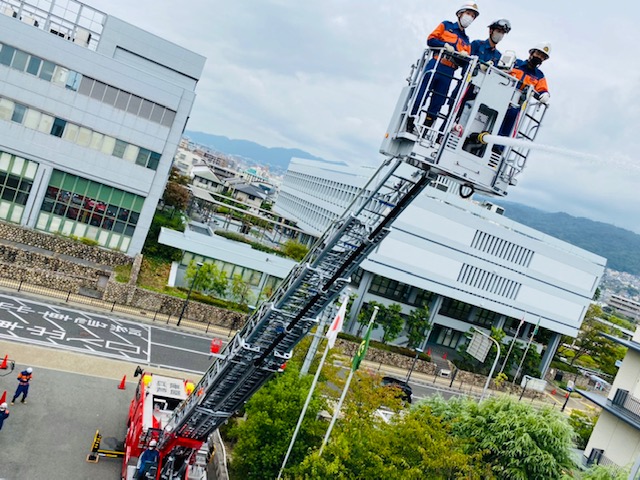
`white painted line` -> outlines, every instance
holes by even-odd
[[[7,310],[8,312],[19,320],[23,323],[29,325],[30,323],[26,320],[20,317],[16,312],[9,310]]]
[[[78,326],[84,330],[89,334],[93,336],[98,339],[101,338],[100,336],[94,333],[86,327],[83,325],[79,325],[78,323]]]
[[[179,335],[187,337],[192,337],[202,339],[207,339],[211,338],[211,336],[207,334],[201,335],[192,334],[163,327],[152,325],[150,325],[151,328],[171,333],[177,335]]]
[[[124,341],[124,342],[129,344],[133,344],[134,343],[130,341],[114,332],[109,332],[113,335],[119,338]]]
[[[12,340],[41,347],[51,347],[50,343],[42,341],[34,340],[22,337],[8,338],[5,334],[0,334],[0,338],[4,338],[8,340]],[[55,348],[61,350],[77,353],[87,354],[88,348],[81,348],[62,345],[56,345]],[[103,357],[116,360],[122,360],[122,356],[115,354],[111,354],[99,351],[94,351],[91,355]],[[144,359],[133,358],[135,361],[144,362]],[[172,368],[171,366],[166,368]]]
[[[172,349],[183,351],[196,354],[207,356],[207,357],[211,355],[209,352],[202,352],[194,350],[179,347],[158,343],[152,343],[152,345]]]
[[[206,372],[202,371],[199,371],[187,369],[175,366],[168,365],[162,364],[154,364],[148,363],[149,366],[157,368],[169,369],[183,372],[196,374],[198,375],[202,375]]]

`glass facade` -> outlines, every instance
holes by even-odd
[[[79,93],[137,116],[168,127],[172,125],[176,112],[161,105],[109,85],[57,64],[51,62],[5,44],[0,44],[0,65],[4,65],[16,70],[30,74],[53,84]]]
[[[60,171],[54,170],[51,177],[35,228],[50,233],[57,233],[95,240],[102,246],[112,249],[126,251],[135,230],[144,201],[143,197]]]
[[[35,162],[4,152],[0,152],[0,219],[14,223],[21,223],[22,218],[29,195],[31,191],[38,166]]]
[[[120,158],[152,170],[156,170],[160,160],[161,154],[123,141],[98,132],[80,125],[75,124],[6,98],[0,97],[0,119],[20,124],[27,128],[58,137],[64,140],[113,156]]]

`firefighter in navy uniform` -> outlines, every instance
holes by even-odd
[[[548,105],[550,98],[547,82],[543,72],[538,68],[543,62],[549,58],[551,51],[551,45],[547,42],[542,42],[533,47],[529,52],[529,58],[526,60],[517,60],[509,73],[518,80],[518,89],[524,91],[527,87],[531,86],[535,92],[535,97],[543,104]],[[513,131],[518,115],[519,107],[511,107],[508,109],[498,135],[510,137],[513,135]],[[494,151],[502,152],[504,147],[495,144]]]
[[[424,126],[432,126],[447,98],[447,94],[455,72],[459,65],[454,60],[452,56],[444,56],[435,68],[438,57],[445,52],[451,53],[455,52],[463,56],[469,56],[471,52],[470,42],[465,30],[479,15],[478,5],[471,1],[462,5],[456,12],[457,22],[444,21],[437,26],[427,39],[427,45],[431,48],[442,49],[442,52],[436,53],[425,67],[425,73],[423,77],[411,110],[411,116],[407,122],[407,131],[413,131],[415,122],[413,118],[419,111],[424,99],[427,86],[431,79],[431,98],[427,110],[427,115]]]
[[[7,404],[3,402],[0,406],[0,430],[2,429],[4,421],[8,418],[10,414],[8,408]]]
[[[511,25],[508,19],[500,19],[495,21],[488,26],[489,30],[489,37],[485,40],[474,40],[471,44],[471,55],[477,56],[481,62],[493,65],[497,65],[501,57],[501,52],[497,49],[497,45],[511,30]]]
[[[25,404],[29,389],[30,382],[32,378],[33,368],[29,367],[20,373],[17,377],[19,384],[13,397],[11,403],[13,405],[16,399],[22,394],[22,398],[21,403]]]
[[[138,480],[146,480],[146,474],[152,467],[157,465],[159,458],[159,453],[156,448],[157,444],[157,441],[152,439],[149,443],[147,448],[142,454],[139,459],[138,464],[138,470],[136,478]]]

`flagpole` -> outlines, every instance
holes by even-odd
[[[349,387],[350,383],[357,368],[351,367],[349,375],[347,379],[337,406],[334,411],[331,421],[324,438],[319,453],[320,457],[321,456],[325,446],[327,443],[338,416],[340,412]],[[370,335],[370,330],[374,322],[376,316],[380,307],[374,305],[374,310],[370,319],[367,330],[367,335]],[[365,342],[363,340],[362,346]]]
[[[535,328],[531,335],[527,344],[520,363],[517,370],[516,374],[512,383],[513,386],[516,382],[521,370],[524,363],[525,359],[534,337],[536,335],[541,319],[541,317],[539,317]]]
[[[314,390],[320,375],[324,363],[330,348],[329,342],[326,347],[315,374],[307,397],[293,434],[291,441],[279,472],[277,479],[279,480],[282,478],[282,474],[285,468],[294,445],[302,423],[304,419],[306,412],[312,398]]]
[[[503,372],[506,366],[507,361],[519,335],[520,330],[523,324],[524,324],[524,320],[527,312],[525,311],[522,318],[519,323],[518,327],[507,352],[499,373],[499,374]]]
[[[286,454],[276,480],[280,480],[296,440],[307,410],[311,400],[322,369],[329,351],[334,345],[338,334],[342,327],[346,311],[346,307],[349,300],[349,295],[347,294],[344,299],[342,304],[326,336],[333,335],[329,339],[315,374],[308,394],[304,405],[296,426]]]

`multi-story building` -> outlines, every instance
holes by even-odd
[[[604,396],[596,391],[588,391],[578,390],[578,393],[602,409],[586,447],[584,455],[586,464],[615,465],[625,467],[637,461],[640,456],[640,326],[631,340],[624,339],[608,335],[603,335],[628,349],[626,354],[620,366],[608,396]]]
[[[194,92],[204,66],[205,58],[107,14],[74,0],[7,0],[0,3],[0,219],[45,232],[94,239],[102,246],[133,254],[141,250],[158,201],[162,194],[176,150],[195,98]]]
[[[636,321],[640,321],[640,302],[635,301],[625,297],[613,294],[607,299],[607,304],[621,314],[631,318]]]
[[[539,351],[546,347],[541,366],[542,373],[547,370],[562,335],[576,336],[604,269],[605,259],[510,220],[497,212],[459,197],[444,178],[415,200],[397,219],[390,234],[363,263],[358,274],[352,278],[352,289],[358,296],[347,328],[353,332],[359,327],[354,320],[362,304],[374,301],[384,304],[399,303],[404,315],[423,304],[430,307],[432,326],[428,341],[453,348],[465,342],[465,334],[474,325],[487,329],[493,326],[502,328],[511,339],[514,335],[526,342],[538,324],[539,329],[535,339]],[[284,179],[274,211],[297,221],[298,227],[317,237],[352,203],[374,170],[294,158]],[[406,336],[400,336],[398,343],[406,342]]]

